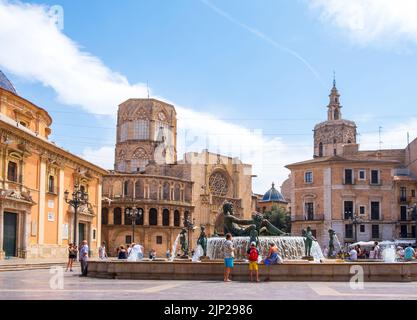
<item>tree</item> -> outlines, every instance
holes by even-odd
[[[270,222],[276,227],[288,233],[290,233],[291,229],[291,218],[289,212],[284,208],[273,205],[270,211],[265,212],[264,215],[266,219]]]

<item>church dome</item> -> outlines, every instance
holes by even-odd
[[[266,192],[263,197],[261,201],[262,202],[271,202],[269,201],[276,202],[286,202],[286,201],[279,191],[275,189],[275,185],[273,182],[272,185],[271,189]]]
[[[0,69],[0,88],[4,89],[11,92],[15,94],[17,94],[17,93],[13,85],[10,81]]]

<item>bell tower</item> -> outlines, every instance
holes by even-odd
[[[343,146],[347,144],[356,144],[356,124],[352,121],[346,120],[342,118],[340,99],[340,95],[336,86],[336,81],[334,77],[332,88],[329,97],[329,101],[327,115],[327,120],[316,125],[314,129],[314,157],[318,157],[340,155],[343,153]]]
[[[148,164],[156,164],[162,165],[175,163],[177,159],[176,148],[177,123],[176,112],[174,106],[155,99],[130,99],[120,105],[118,111],[115,156],[115,171],[119,172],[128,173],[143,172]]]

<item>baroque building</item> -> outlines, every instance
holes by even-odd
[[[184,220],[188,217],[196,227],[204,225],[209,236],[217,232],[221,207],[225,200],[231,201],[238,216],[249,218],[252,211],[252,185],[251,166],[242,163],[239,159],[212,153],[207,151],[186,153],[182,160],[177,160],[176,144],[177,140],[177,121],[175,107],[164,102],[154,99],[130,99],[119,106],[117,121],[117,138],[115,150],[115,169],[104,177],[103,186],[102,233],[103,238],[108,244],[109,254],[115,255],[117,247],[134,242],[144,245],[146,251],[153,249],[157,251],[158,256],[164,255],[167,250],[172,248],[174,242],[184,225]],[[135,233],[133,238],[132,218],[125,211],[134,207],[140,210],[141,214],[135,220]],[[192,234],[194,244],[199,235],[198,227]]]
[[[73,241],[74,227],[78,233],[80,240],[86,239],[89,243],[91,251],[95,256],[100,241],[101,227],[101,212],[101,193],[102,177],[106,171],[57,146],[50,141],[52,119],[48,112],[20,96],[5,75],[0,70],[0,260],[6,257],[33,258],[64,258],[68,256],[67,245]],[[89,194],[89,204],[78,209],[78,225],[74,226],[74,210],[65,202],[64,195],[65,190],[72,192],[76,183]]]
[[[334,229],[341,243],[351,243],[357,241],[374,241],[415,238],[415,224],[408,210],[417,200],[416,196],[417,184],[417,139],[403,149],[361,151],[356,141],[356,126],[354,122],[342,118],[340,97],[335,82],[331,90],[326,121],[314,126],[314,154],[313,159],[285,166],[291,171],[290,178],[284,183],[291,198],[291,210],[292,232],[299,236],[307,226],[311,227],[321,246],[328,246],[328,229]]]

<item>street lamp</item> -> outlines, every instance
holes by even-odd
[[[417,204],[416,202],[413,206],[408,208],[408,212],[412,213],[411,214],[411,218],[415,221],[415,231],[416,245],[417,243]]]
[[[362,223],[362,219],[360,218],[358,214],[353,214],[352,212],[348,212],[349,216],[349,222],[354,225],[355,229],[355,242],[357,242],[357,225]]]
[[[192,232],[195,228],[195,218],[191,221],[190,217],[188,214],[184,219],[184,226],[187,230],[188,236],[188,249],[190,254],[192,252],[191,243],[191,230]]]
[[[134,239],[135,232],[136,218],[138,216],[142,216],[143,212],[142,209],[139,209],[135,207],[131,208],[132,209],[127,208],[125,211],[126,214],[131,217],[132,223],[132,242],[133,244],[135,240]]]
[[[74,208],[74,235],[73,239],[74,241],[74,245],[78,245],[77,232],[77,220],[78,208],[83,205],[88,204],[88,193],[83,190],[85,189],[81,188],[77,183],[75,186],[74,184],[74,190],[72,194],[72,199],[69,199],[69,191],[65,189],[64,196],[65,202],[67,203]]]

